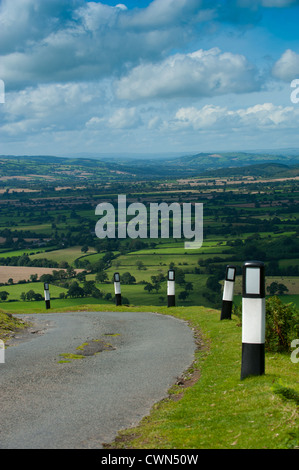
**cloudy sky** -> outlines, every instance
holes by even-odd
[[[0,154],[41,154],[62,155],[104,153],[134,154],[179,152],[183,154],[190,152],[298,147],[299,103],[291,101],[292,81],[299,78],[299,0],[124,0],[124,4],[111,0],[96,1],[72,0],[0,0],[0,79],[5,85],[5,104],[0,88]]]

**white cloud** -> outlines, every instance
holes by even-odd
[[[255,91],[260,88],[260,81],[256,70],[243,55],[226,52],[222,53],[217,47],[206,51],[202,50],[187,54],[176,54],[156,64],[143,64],[136,67],[126,76],[117,81],[115,85],[118,98],[122,99],[133,100],[153,98],[167,98],[187,96],[194,96],[199,97],[220,95],[230,93],[241,93]]]
[[[136,108],[118,108],[108,120],[108,126],[112,128],[119,129],[129,129],[138,127],[142,122]]]
[[[38,83],[63,82],[74,80],[93,80],[117,74],[118,76],[126,70],[138,65],[142,59],[143,63],[157,62],[172,50],[183,46],[199,38],[201,33],[200,25],[216,21],[232,21],[237,24],[242,13],[241,23],[251,22],[250,15],[253,8],[247,0],[245,5],[240,4],[240,0],[229,0],[229,7],[225,8],[222,3],[209,0],[154,0],[146,7],[135,8],[130,10],[122,2],[111,7],[103,2],[90,2],[81,0],[0,0],[0,76],[9,84],[9,88],[21,88]],[[247,69],[250,83],[252,71]]]
[[[273,76],[281,80],[289,82],[296,78],[299,78],[299,55],[290,49],[287,49],[280,58],[275,64],[272,70]]]
[[[95,84],[86,84],[66,83],[64,84],[58,84],[40,85],[35,88],[29,88],[16,92],[7,93],[5,105],[1,108],[3,125],[0,130],[4,133],[37,133],[44,129],[51,131],[74,129],[80,128],[86,120],[86,116],[90,115],[103,99]]]
[[[194,130],[213,130],[218,131],[220,128],[226,132],[245,128],[248,132],[253,129],[260,130],[287,128],[296,128],[298,124],[299,110],[292,107],[275,106],[271,103],[265,103],[235,110],[231,110],[225,107],[207,105],[200,109],[194,107],[182,108],[177,111],[174,121],[171,122],[170,127],[174,129],[184,129],[191,128]]]
[[[117,8],[118,8],[122,10],[127,10],[128,9],[126,5],[122,4],[118,4],[114,7]]]
[[[153,0],[148,6],[147,8],[137,10],[128,20],[131,27],[143,28],[145,27],[150,28],[154,27],[155,28],[163,26],[172,26],[179,23],[189,21],[197,21],[198,19],[197,15],[203,7],[204,1],[200,0]]]
[[[182,43],[186,39],[184,25],[175,23],[178,12],[189,11],[191,3],[199,8],[197,0],[172,0],[154,1],[146,8],[129,10],[122,2],[113,7],[100,2],[86,2],[82,0],[13,0],[1,0],[0,6],[0,76],[8,84],[10,89],[21,88],[39,83],[62,82],[99,79],[115,74],[120,74],[124,67],[136,65],[142,56],[144,60],[158,60],[166,52]],[[143,28],[138,19],[151,16],[154,11],[167,15],[168,27],[159,27],[156,21]],[[171,10],[174,15],[168,16]],[[156,20],[160,21],[160,14]]]

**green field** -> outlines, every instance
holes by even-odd
[[[83,247],[79,246],[74,246],[74,247],[57,250],[52,251],[47,253],[46,258],[53,261],[58,262],[67,261],[71,266],[76,259],[84,256],[88,256],[90,254],[96,253],[96,251],[91,248],[89,248],[89,250],[86,254],[82,253],[81,248]],[[40,253],[32,256],[31,258],[34,260],[46,257],[44,253]]]
[[[273,156],[267,156],[268,164],[210,170],[210,176],[202,173],[211,160],[208,155],[184,157],[170,166],[136,161],[133,173],[126,172],[132,163],[119,161],[123,173],[110,172],[116,162],[81,161],[50,158],[51,162],[39,157],[1,158],[2,176],[10,176],[39,173],[52,176],[50,181],[43,178],[4,180],[1,184],[5,191],[0,194],[0,255],[2,259],[0,292],[8,291],[8,299],[0,302],[0,309],[12,313],[42,313],[84,310],[105,311],[151,311],[175,316],[188,322],[193,329],[198,346],[194,363],[178,384],[172,387],[167,398],[157,405],[138,427],[122,432],[111,447],[122,448],[193,449],[283,449],[299,447],[298,415],[299,392],[298,363],[291,363],[290,354],[266,353],[266,375],[240,381],[241,341],[240,319],[233,316],[232,321],[220,321],[223,283],[227,263],[237,265],[234,304],[239,305],[242,299],[242,266],[245,261],[255,259],[266,262],[266,287],[281,284],[288,290],[280,297],[283,303],[293,303],[299,308],[298,180],[283,179],[282,175],[298,177],[298,167],[271,164]],[[116,204],[118,194],[126,194],[128,203],[139,201],[146,205],[159,202],[204,203],[203,244],[200,250],[185,250],[183,239],[98,239],[95,234],[95,207],[102,201]],[[21,295],[31,290],[43,296],[43,282],[31,282],[37,266],[46,270],[65,268],[65,274],[57,273],[50,282],[51,310],[46,310],[44,301],[21,301]],[[122,299],[130,306],[115,308],[113,276],[117,270],[122,276],[128,272],[136,281],[129,284],[121,282]],[[176,269],[176,308],[167,309],[167,283],[165,278],[170,265]],[[28,271],[27,283],[11,284],[13,275],[20,265]],[[0,333],[18,324],[0,313]],[[222,156],[229,166],[232,158],[249,159],[248,155],[235,154]],[[75,280],[78,284],[75,298],[65,297]],[[9,193],[6,189],[27,189],[39,192]],[[96,290],[88,291],[89,281],[95,281]],[[261,156],[251,155],[256,164]],[[159,275],[165,276],[163,280],[156,282]],[[66,262],[77,271],[67,268]]]
[[[299,444],[298,411],[299,392],[298,365],[291,362],[288,355],[270,353],[266,355],[266,372],[264,376],[248,378],[240,381],[241,331],[237,320],[219,322],[219,311],[193,307],[181,309],[171,309],[170,313],[189,321],[192,326],[200,329],[199,348],[194,366],[189,372],[190,387],[187,380],[181,385],[176,385],[169,391],[169,397],[155,406],[149,416],[143,419],[140,425],[132,429],[121,432],[110,448],[163,449],[275,449],[298,448]],[[286,399],[278,392],[282,389],[292,391],[294,399]]]

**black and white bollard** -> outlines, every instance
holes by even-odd
[[[167,291],[168,303],[168,307],[174,307],[175,305],[175,271],[173,270],[169,270],[168,272]]]
[[[46,307],[46,309],[50,309],[50,298],[49,285],[48,283],[44,283],[44,295]]]
[[[227,319],[231,319],[232,308],[233,302],[234,288],[236,271],[236,267],[228,265],[226,268],[226,274],[224,284],[222,304],[221,316],[220,320]]]
[[[242,353],[241,376],[241,380],[249,376],[263,375],[265,371],[265,318],[266,314],[265,309],[265,266],[263,262],[257,261],[244,262],[243,269],[243,281],[242,304]]]
[[[115,298],[116,306],[120,306],[122,305],[121,290],[120,279],[120,275],[119,273],[115,273],[114,276],[114,282]]]

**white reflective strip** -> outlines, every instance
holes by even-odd
[[[227,280],[232,281],[233,281],[235,273],[235,269],[233,268],[228,268],[227,276]]]
[[[246,287],[245,285],[246,290],[246,294],[260,294],[260,276],[261,272],[259,268],[256,268],[250,267],[246,269]]]
[[[115,295],[116,294],[121,294],[121,287],[120,282],[114,282]]]
[[[242,343],[260,344],[265,343],[265,298],[260,299],[248,298],[242,298]]]
[[[224,284],[223,296],[223,300],[227,301],[231,301],[233,300],[234,286],[234,282],[230,281],[225,281]]]
[[[167,286],[167,295],[175,295],[175,281],[169,281],[168,279]]]
[[[46,300],[50,300],[50,295],[49,291],[44,291],[45,300],[48,301]]]

